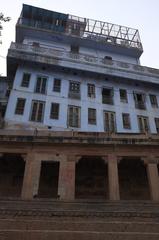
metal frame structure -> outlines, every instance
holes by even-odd
[[[101,42],[107,42],[109,43],[122,45],[128,47],[133,47],[142,50],[142,46],[138,30],[128,27],[101,21],[91,19],[83,18],[71,15],[69,15],[68,20],[68,22],[73,23],[73,22],[80,26],[81,25],[85,25],[85,27],[82,35],[81,33],[80,36],[81,37]]]

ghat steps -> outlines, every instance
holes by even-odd
[[[24,201],[16,199],[5,200],[1,199],[0,202],[0,239],[9,240],[56,240],[87,240],[101,240],[105,239],[110,240],[140,240],[144,239],[159,240],[159,203],[153,203],[149,201],[121,201],[117,202],[89,201],[84,201],[66,202],[50,200],[42,200]]]

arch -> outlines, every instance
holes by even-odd
[[[108,198],[108,182],[107,169],[107,165],[104,160],[100,157],[92,157],[84,156],[77,162],[76,167],[75,188],[75,198],[88,199],[104,199]]]

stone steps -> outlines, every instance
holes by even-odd
[[[77,201],[71,202],[43,200],[24,201],[11,199],[9,200],[0,199],[0,240],[58,240],[103,240],[103,239],[110,240],[159,240],[159,203],[146,201],[141,202],[137,201],[102,202],[104,201]]]
[[[159,238],[159,234],[157,233],[150,233],[132,232],[134,233],[128,232],[124,232],[126,233],[120,232],[103,232],[89,231],[85,232],[78,230],[80,231],[46,231],[40,230],[36,231],[20,230],[8,230],[6,231],[0,230],[0,239],[7,240],[58,240],[68,240],[66,239],[73,240],[151,240],[158,240]]]
[[[17,219],[0,219],[0,230],[7,230],[9,225],[9,230],[24,230],[35,231],[39,230],[44,231],[79,231],[79,229],[83,232],[91,231],[102,232],[132,232],[153,233],[159,233],[159,221],[158,223],[152,222],[140,222],[122,221],[103,221],[95,220],[91,221],[91,219],[86,219],[82,221],[75,219],[74,220],[66,218],[67,219],[49,220],[38,220],[33,218],[31,219],[19,219],[15,218]]]

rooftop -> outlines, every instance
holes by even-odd
[[[83,39],[91,40],[105,44],[120,46],[130,48],[137,49],[141,52],[143,51],[141,42],[138,30],[132,28],[106,22],[101,22],[103,21],[89,19],[62,13],[47,10],[40,8],[34,7],[29,5],[23,4],[23,7],[21,15],[18,21],[17,26],[21,26],[45,30],[49,31],[56,32],[66,35],[77,37]],[[21,37],[19,36],[17,39]]]

